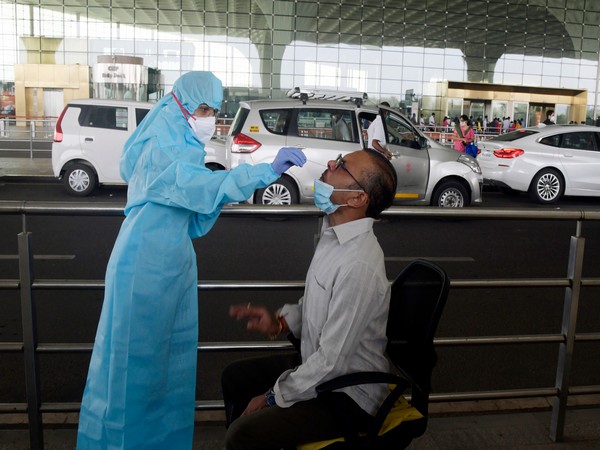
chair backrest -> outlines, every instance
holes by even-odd
[[[412,392],[411,402],[423,415],[427,416],[429,395],[431,388],[431,373],[438,359],[433,344],[433,339],[448,296],[450,281],[445,271],[434,263],[419,259],[413,261],[401,272],[392,285],[390,307],[387,328],[388,345],[387,353],[394,365],[409,374],[421,389]]]

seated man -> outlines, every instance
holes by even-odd
[[[389,366],[384,353],[386,345],[386,326],[389,306],[390,288],[385,269],[383,252],[373,232],[373,220],[393,202],[397,181],[393,165],[380,153],[373,150],[360,150],[328,162],[328,168],[315,183],[315,204],[327,214],[316,250],[307,274],[304,295],[296,305],[284,305],[274,316],[264,307],[247,304],[232,306],[229,314],[238,319],[248,319],[247,328],[262,332],[272,337],[289,332],[300,340],[301,355],[281,355],[235,362],[224,370],[222,382],[228,425],[226,449],[277,449],[339,436],[347,426],[365,430],[389,389],[386,385],[368,385],[346,388],[317,398],[316,387],[324,382],[344,374],[360,371],[389,371]]]

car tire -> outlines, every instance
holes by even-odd
[[[70,165],[67,167],[63,176],[63,180],[65,188],[69,194],[76,196],[87,196],[95,189],[97,182],[97,178],[95,172],[90,166],[84,164],[76,163]]]
[[[445,181],[436,188],[433,195],[431,205],[433,206],[458,208],[468,206],[470,202],[469,194],[466,188],[458,181]]]
[[[299,202],[298,195],[298,190],[294,182],[287,177],[283,176],[265,188],[257,190],[255,196],[255,204],[274,205],[287,205],[296,204]]]
[[[563,177],[556,169],[546,168],[537,173],[532,180],[529,191],[530,198],[535,201],[542,204],[551,204],[557,202],[563,195],[565,187]]]

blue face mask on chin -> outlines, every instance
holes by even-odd
[[[331,196],[334,191],[355,192],[363,192],[363,190],[347,189],[336,189],[331,185],[317,179],[314,182],[314,203],[319,209],[328,215],[333,214],[340,206],[349,206],[345,204],[340,205],[332,203]]]

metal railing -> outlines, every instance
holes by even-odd
[[[53,140],[56,118],[40,118],[20,117],[19,116],[8,118],[0,118],[0,145],[4,142],[11,142],[11,151],[29,152],[29,157],[33,159],[33,152],[38,150],[50,152],[50,144]],[[14,145],[17,142],[18,146]]]
[[[517,287],[540,288],[565,288],[561,331],[554,334],[436,338],[435,346],[454,346],[557,343],[559,347],[555,386],[524,389],[431,394],[431,402],[538,397],[554,397],[551,424],[551,437],[555,442],[563,439],[567,401],[570,394],[600,394],[600,385],[584,386],[571,386],[569,381],[575,342],[600,342],[600,329],[591,333],[576,333],[576,323],[581,287],[600,287],[600,278],[582,278],[585,239],[582,233],[583,221],[600,221],[600,211],[554,210],[534,210],[448,209],[423,207],[409,208],[392,207],[381,215],[387,220],[461,220],[466,221],[487,220],[566,221],[575,223],[574,234],[571,238],[565,276],[557,278],[452,279],[451,289],[480,289]],[[0,215],[21,216],[23,229],[18,235],[18,252],[20,276],[18,280],[0,279],[0,289],[18,290],[20,294],[22,318],[23,342],[0,342],[0,352],[22,352],[24,359],[27,404],[0,404],[0,413],[19,412],[28,414],[31,449],[43,449],[43,427],[42,414],[50,412],[71,412],[79,410],[80,403],[41,403],[38,355],[44,353],[68,353],[91,352],[92,343],[63,344],[59,343],[38,344],[34,291],[46,289],[100,290],[104,288],[104,280],[36,279],[32,277],[32,256],[31,233],[27,231],[27,217],[35,216],[122,216],[123,206],[92,204],[61,204],[38,202],[0,202]],[[225,207],[221,214],[232,216],[313,216],[321,223],[323,214],[311,206],[281,206],[238,205]],[[216,282],[199,281],[198,290],[227,290],[234,291],[303,289],[303,282],[248,281]],[[198,346],[199,352],[242,350],[272,350],[289,348],[291,344],[280,342],[200,342]],[[222,401],[196,401],[197,410],[223,409]]]

